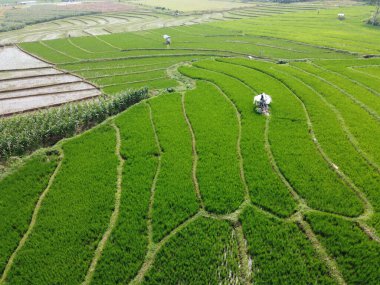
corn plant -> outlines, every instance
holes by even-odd
[[[123,92],[114,96],[104,97],[88,102],[67,104],[57,108],[53,108],[23,115],[19,115],[8,118],[4,118],[0,120],[0,160],[5,160],[11,156],[19,156],[32,151],[40,147],[52,145],[63,138],[72,136],[97,124],[105,120],[107,117],[115,115],[123,111],[132,105],[146,98],[147,98],[147,89],[140,89],[142,90]]]

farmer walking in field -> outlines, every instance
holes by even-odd
[[[171,36],[167,35],[164,35],[163,38],[165,39],[165,43],[168,49],[169,47],[170,49],[171,41]]]

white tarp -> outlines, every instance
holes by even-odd
[[[262,97],[264,98],[265,102],[265,103],[269,105],[272,101],[272,100],[271,96],[267,95],[269,94],[263,93],[261,94],[260,94],[254,97],[254,101],[255,103],[259,103],[262,99]]]

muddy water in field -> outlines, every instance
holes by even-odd
[[[48,64],[37,59],[23,52],[15,47],[5,47],[0,49],[0,71],[6,70],[19,69],[23,69],[49,66]]]
[[[45,75],[51,75],[60,74],[63,72],[52,68],[48,67],[44,67],[40,69],[38,69],[20,70],[12,71],[8,71],[0,72],[0,81],[4,80],[27,77]]]
[[[88,98],[99,96],[99,92],[96,88],[91,90],[88,90],[71,92],[45,96],[37,96],[20,98],[12,99],[0,100],[0,115],[6,115],[24,111],[26,110],[30,110],[63,104],[67,102],[82,100]]]
[[[1,92],[13,90],[27,89],[31,88],[47,86],[74,82],[83,81],[79,78],[71,75],[65,74],[61,74],[57,75],[53,75],[37,77],[32,78],[28,78],[9,80],[1,82],[0,91]]]
[[[90,84],[84,82],[81,78],[68,74],[56,69],[51,65],[37,59],[25,53],[16,47],[5,47],[0,49],[0,116],[5,115],[58,105],[74,101],[83,100],[101,95],[100,91]]]
[[[93,86],[90,85],[84,82],[77,82],[73,83],[60,85],[57,85],[46,87],[35,88],[30,90],[22,90],[6,92],[1,92],[0,95],[0,100],[8,99],[13,98],[17,98],[30,96],[43,95],[47,95],[51,94],[62,93],[94,89]]]

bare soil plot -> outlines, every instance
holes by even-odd
[[[80,78],[56,69],[51,65],[35,58],[15,47],[5,47],[0,50],[0,116],[6,115],[59,105],[64,103],[92,98],[100,95],[101,93],[96,87],[84,81]]]

